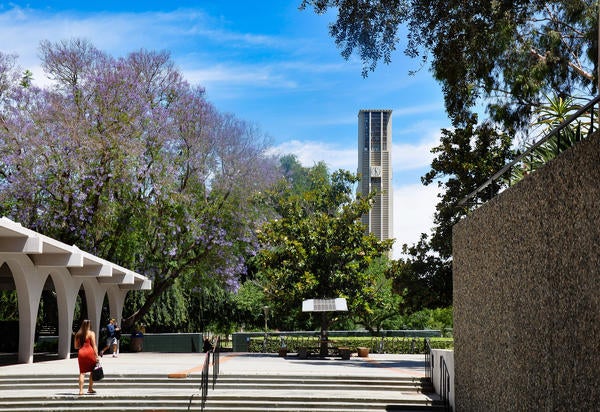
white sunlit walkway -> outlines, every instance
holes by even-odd
[[[0,220],[0,290],[16,290],[18,301],[19,331],[18,358],[19,363],[33,363],[36,321],[42,292],[50,280],[55,288],[58,313],[58,356],[62,359],[69,359],[70,353],[74,313],[80,289],[84,290],[88,316],[98,337],[100,318],[105,295],[107,297],[110,309],[110,316],[120,321],[126,295],[129,290],[147,290],[151,288],[151,281],[146,277],[88,253],[26,228],[4,216]]]

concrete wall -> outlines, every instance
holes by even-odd
[[[600,138],[596,135],[566,152],[513,187],[482,206],[454,227],[453,244],[455,372],[456,411],[565,410],[598,410],[600,404]]]
[[[443,358],[449,374],[449,384],[445,383],[449,386],[448,402],[452,409],[455,410],[454,372],[454,350],[432,349],[431,353],[432,359],[432,382],[436,393],[441,395],[443,385],[442,381],[443,377],[442,370],[442,360]]]
[[[195,352],[202,352],[203,346],[203,337],[201,333],[164,333],[156,334],[148,333],[143,335],[143,351],[148,352],[186,353]]]

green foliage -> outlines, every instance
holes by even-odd
[[[388,269],[388,276],[393,277],[395,290],[404,296],[404,303],[401,308],[403,314],[415,312],[425,308],[449,306],[452,302],[452,268],[450,259],[443,259],[438,255],[431,252],[431,246],[426,235],[422,234],[420,241],[410,247],[404,245],[403,250],[408,257],[395,260]]]
[[[235,300],[240,319],[243,324],[244,329],[249,330],[258,330],[264,327],[264,318],[263,307],[266,303],[264,291],[264,287],[253,280],[249,280],[241,285],[235,296]]]
[[[490,123],[478,124],[477,115],[471,115],[463,126],[450,130],[443,130],[440,144],[431,150],[436,156],[432,162],[431,169],[422,179],[424,186],[437,182],[438,186],[442,189],[434,216],[434,227],[431,237],[423,234],[418,242],[412,246],[404,245],[403,250],[405,257],[400,259],[391,266],[388,276],[395,279],[395,289],[405,296],[404,311],[409,313],[422,309],[448,306],[452,304],[452,227],[472,209],[472,205],[457,206],[459,201],[477,188],[506,163],[513,155],[511,148],[511,139],[505,134],[500,132]],[[479,193],[473,201],[491,198],[502,188],[498,185],[491,185],[487,191]]]
[[[277,322],[285,320],[285,314],[292,314],[300,324],[307,318],[299,313],[303,300],[314,298],[332,298],[343,297],[348,299],[350,314],[361,310],[368,311],[368,307],[374,300],[372,276],[368,272],[370,265],[391,248],[391,241],[380,242],[372,234],[366,234],[359,217],[369,209],[371,198],[353,198],[353,184],[357,182],[357,177],[345,171],[336,171],[330,177],[324,164],[320,164],[302,172],[308,180],[300,191],[287,181],[283,181],[276,189],[267,193],[266,201],[273,206],[280,217],[264,224],[258,235],[263,246],[253,261],[265,282],[265,294],[270,306],[278,313]],[[323,317],[321,327],[326,330],[332,319]],[[295,325],[276,323],[277,327],[286,328]]]
[[[402,329],[421,330],[437,330],[444,331],[453,329],[453,310],[451,306],[446,308],[424,309],[420,311],[404,316]]]
[[[152,333],[169,332],[173,331],[186,332],[197,331],[198,324],[191,319],[191,314],[188,310],[190,302],[185,290],[181,284],[181,279],[177,279],[170,288],[160,295],[153,305],[149,309],[143,318],[138,320],[146,326],[146,332]],[[138,310],[145,303],[146,294],[128,294],[123,316],[126,317]],[[128,327],[126,331],[133,331],[133,327]]]
[[[58,352],[58,339],[54,339],[56,340],[39,340],[35,342],[34,347],[34,352],[37,353],[43,352],[56,353]]]
[[[391,323],[395,317],[398,317],[403,300],[402,296],[395,291],[393,285],[393,280],[387,276],[388,272],[387,270],[390,264],[387,258],[383,257],[373,261],[367,270],[365,278],[369,283],[364,289],[365,294],[364,301],[360,304],[355,306],[355,313],[353,314],[358,323],[362,324],[364,328],[374,333],[382,329],[387,329],[387,325]]]
[[[337,337],[329,339],[334,347],[348,347],[355,353],[357,347],[368,347],[371,353],[400,354],[425,354],[425,338],[399,337],[353,337]],[[292,338],[286,337],[284,341],[289,354],[290,353],[296,353],[302,348],[312,348],[314,352],[319,346],[319,341],[317,337],[308,337]],[[429,338],[431,348],[436,349],[453,349],[453,338]],[[281,337],[269,335],[267,340],[266,353],[277,353],[282,346]],[[264,337],[251,337],[249,344],[249,352],[260,353],[265,350]]]
[[[554,136],[541,145],[535,148],[517,165],[512,169],[507,183],[512,185],[520,181],[525,175],[538,169],[554,158],[561,152],[588,135],[591,123],[590,113],[585,113],[576,120],[563,128]],[[536,110],[536,120],[533,126],[538,126],[540,130],[536,141],[542,139],[572,115],[579,111],[583,106],[573,98],[565,98],[556,95],[547,98],[547,103]],[[524,150],[529,150],[536,142],[525,145]]]
[[[312,7],[317,13],[324,13],[331,9],[337,10],[337,19],[330,26],[330,33],[346,60],[356,51],[363,64],[363,76],[376,69],[378,61],[388,63],[401,40],[400,27],[406,25],[405,54],[421,60],[423,64],[429,61],[432,74],[441,83],[448,114],[454,122],[463,122],[471,110],[479,104],[486,105],[491,119],[504,124],[508,130],[527,126],[533,109],[538,106],[543,94],[553,91],[566,97],[587,89],[587,94],[593,94],[597,81],[597,31],[598,21],[597,2],[562,0],[547,2],[518,2],[496,1],[481,2],[418,0],[386,0],[373,2],[349,0],[303,0],[300,8]]]
[[[435,228],[430,242],[432,250],[440,255],[441,259],[448,259],[452,256],[451,245],[451,236],[452,226],[465,216],[469,210],[468,206],[458,207],[456,203],[476,189],[498,170],[502,168],[508,159],[512,159],[511,139],[508,135],[499,131],[494,124],[488,122],[478,123],[478,115],[472,114],[463,125],[452,130],[443,129],[440,144],[431,150],[436,155],[431,165],[431,169],[422,179],[423,185],[429,185],[436,182],[442,190],[434,217]],[[480,193],[473,201],[486,200],[494,196],[502,188],[492,185],[488,191]]]
[[[15,290],[0,290],[0,321],[7,321],[18,320],[18,309],[17,294]]]

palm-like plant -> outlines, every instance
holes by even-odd
[[[512,169],[509,184],[514,184],[521,180],[527,174],[541,167],[554,158],[561,152],[576,143],[589,134],[591,123],[591,113],[587,112],[579,116],[576,121],[569,123],[543,143],[535,148]],[[576,98],[570,97],[565,98],[555,95],[551,97],[546,96],[548,103],[537,110],[536,120],[532,126],[541,128],[539,141],[549,134],[584,106],[576,102]],[[524,151],[529,151],[536,143],[525,144]]]

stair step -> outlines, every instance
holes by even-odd
[[[205,412],[219,412],[312,411],[324,412],[343,411],[378,412],[403,411],[441,411],[443,407],[435,394],[425,395],[431,388],[431,381],[419,378],[324,376],[262,375],[220,375],[213,391],[211,380]],[[77,396],[77,375],[46,375],[0,376],[0,412],[44,411],[154,411],[193,411],[200,411],[200,391],[201,380],[198,374],[178,379],[171,379],[163,375],[111,375],[96,383],[97,395]]]
[[[340,401],[326,401],[320,400],[313,402],[280,400],[274,401],[248,402],[216,401],[209,399],[205,406],[205,411],[287,411],[382,411],[419,410],[423,411],[430,410],[439,410],[444,406],[439,403],[376,403],[364,404]],[[37,402],[34,407],[31,403],[25,402],[9,404],[3,404],[0,411],[23,411],[66,410],[78,411],[89,410],[104,411],[135,410],[139,411],[186,410],[190,405],[190,410],[200,410],[200,400],[198,396],[190,402],[189,398],[169,401],[159,400],[152,402],[140,402],[136,399],[92,400],[82,400],[72,399],[60,402]]]
[[[307,389],[364,390],[411,390],[430,389],[432,383],[413,379],[374,379],[370,377],[360,377],[351,379],[346,377],[307,377],[289,376],[273,377],[261,376],[255,377],[222,375],[217,382],[217,387],[224,389],[273,389],[282,388],[289,389],[302,388]],[[199,388],[201,384],[201,377],[176,378],[168,378],[163,375],[156,377],[125,376],[113,377],[107,377],[96,384],[103,386],[114,385],[135,389],[140,388],[145,389],[155,387]],[[51,376],[45,377],[13,376],[9,379],[0,379],[0,390],[31,389],[39,388],[50,389],[58,389],[72,386],[76,381],[74,375],[69,376]]]

